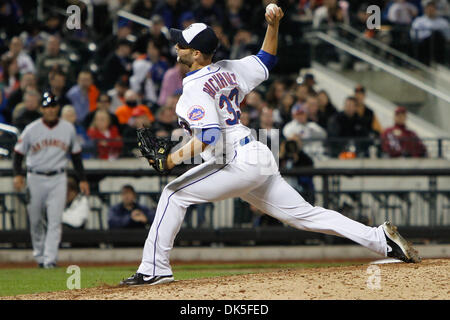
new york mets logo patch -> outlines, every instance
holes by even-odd
[[[188,118],[192,121],[198,121],[202,119],[205,115],[205,111],[204,108],[198,105],[195,105],[191,107],[188,112]]]

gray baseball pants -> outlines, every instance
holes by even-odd
[[[29,217],[31,238],[33,249],[33,255],[37,263],[46,265],[52,263],[56,263],[59,246],[61,238],[62,224],[62,216],[66,201],[67,185],[67,177],[65,173],[57,174],[53,176],[48,176],[31,173],[27,173],[27,183],[30,193],[30,201],[27,207]],[[44,218],[46,212],[46,223]]]

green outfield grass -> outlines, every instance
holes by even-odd
[[[14,296],[14,295],[67,290],[67,279],[72,275],[67,272],[67,267],[61,267],[54,269],[23,268],[13,269],[0,269],[0,296]],[[249,263],[235,264],[217,264],[175,265],[173,268],[175,279],[180,280],[213,277],[253,273],[283,269],[310,268],[321,267],[351,265],[355,265],[358,263],[348,263],[263,263],[253,264]],[[117,285],[119,281],[132,275],[136,270],[136,265],[130,266],[80,267],[81,273],[81,288],[85,288],[94,287],[102,285]]]

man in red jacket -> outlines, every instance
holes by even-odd
[[[387,128],[382,135],[382,145],[383,151],[391,157],[425,157],[427,152],[425,147],[422,142],[416,134],[416,133],[406,128],[407,112],[406,107],[396,107],[394,119],[395,123],[393,127]]]

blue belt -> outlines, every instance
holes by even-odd
[[[250,136],[247,136],[241,139],[239,142],[240,145],[243,146],[254,140],[253,136],[249,135]]]

